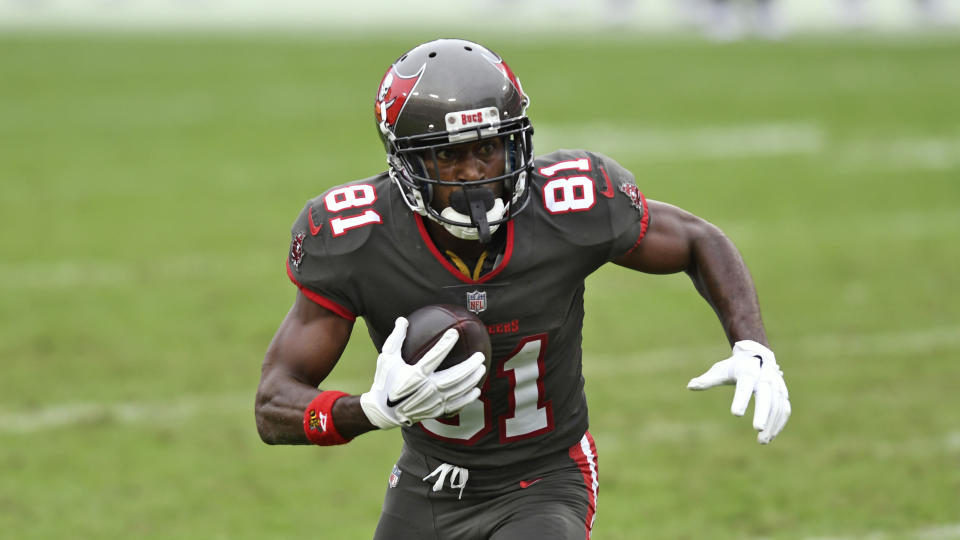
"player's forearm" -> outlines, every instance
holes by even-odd
[[[311,444],[304,431],[304,411],[319,392],[317,389],[288,377],[274,376],[263,379],[257,393],[255,410],[257,427],[262,440],[269,444]],[[345,396],[335,402],[332,409],[332,420],[338,432],[344,437],[348,439],[376,428],[369,421],[360,406],[359,396]]]
[[[367,432],[378,429],[376,426],[371,423],[361,407],[359,395],[351,395],[338,399],[335,403],[332,410],[337,429],[344,438],[352,438]]]
[[[700,293],[714,309],[722,324],[727,337],[731,345],[737,341],[748,339],[767,345],[767,340],[761,316],[758,298],[752,278],[739,252],[731,241],[718,229],[710,226],[710,230],[697,238],[693,245],[693,261],[687,272]]]
[[[292,380],[282,381],[277,375],[266,375],[262,380],[256,396],[255,412],[257,428],[261,439],[268,444],[310,444],[303,429],[303,413],[308,404],[318,393],[316,389]]]

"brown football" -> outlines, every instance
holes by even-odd
[[[486,368],[489,373],[491,354],[491,344],[486,325],[474,314],[459,305],[430,305],[419,308],[407,316],[409,323],[406,336],[401,349],[402,358],[409,364],[415,364],[440,338],[447,329],[454,328],[459,332],[459,338],[453,348],[435,371],[441,371],[462,362],[478,351],[484,354]]]

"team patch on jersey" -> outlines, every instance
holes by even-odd
[[[302,242],[305,237],[305,233],[298,233],[293,239],[291,243],[290,254],[290,261],[294,268],[298,270],[303,256]]]
[[[399,481],[400,475],[401,477],[402,472],[396,464],[395,464],[389,477],[388,483],[390,488],[396,487]]]
[[[477,291],[467,292],[467,309],[472,312],[479,313],[487,309],[487,296],[486,291],[481,291]]]
[[[643,197],[638,187],[634,184],[630,182],[623,182],[620,187],[620,191],[624,193],[631,201],[631,205],[642,212],[643,212]]]

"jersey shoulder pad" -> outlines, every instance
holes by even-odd
[[[378,230],[383,223],[389,210],[393,186],[385,173],[377,176],[333,187],[308,202],[295,224],[305,220],[303,230],[318,241],[312,244],[330,255],[341,255],[354,251],[366,243]]]
[[[646,228],[647,219],[645,199],[636,184],[633,174],[611,158],[602,154],[583,150],[559,150],[538,158],[535,162],[534,186],[537,192],[533,199],[539,203],[555,225],[564,229],[571,241],[581,245],[597,245],[608,243],[614,256],[624,253],[637,244]]]
[[[389,202],[391,186],[386,174],[333,187],[307,202],[291,227],[291,242],[287,263],[288,276],[303,292],[322,305],[311,293],[334,302],[353,314],[350,285],[355,264],[361,264],[362,258],[353,255],[376,236],[378,227],[382,226]]]
[[[582,150],[558,150],[535,159],[534,166],[534,183],[541,186],[555,180],[553,184],[554,188],[560,190],[565,185],[577,186],[584,178],[593,184],[595,194],[607,199],[614,199],[613,194],[625,183],[636,185],[633,174],[611,158],[599,153]],[[583,194],[576,192],[578,199],[591,200],[590,194]],[[576,200],[570,200],[569,205],[576,206]],[[557,195],[562,195],[558,190]]]

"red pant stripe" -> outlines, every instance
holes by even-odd
[[[588,493],[588,508],[585,525],[586,539],[590,539],[595,517],[599,485],[598,476],[598,463],[595,443],[590,433],[586,432],[579,443],[569,448],[569,455],[578,465],[583,475],[584,483]]]

